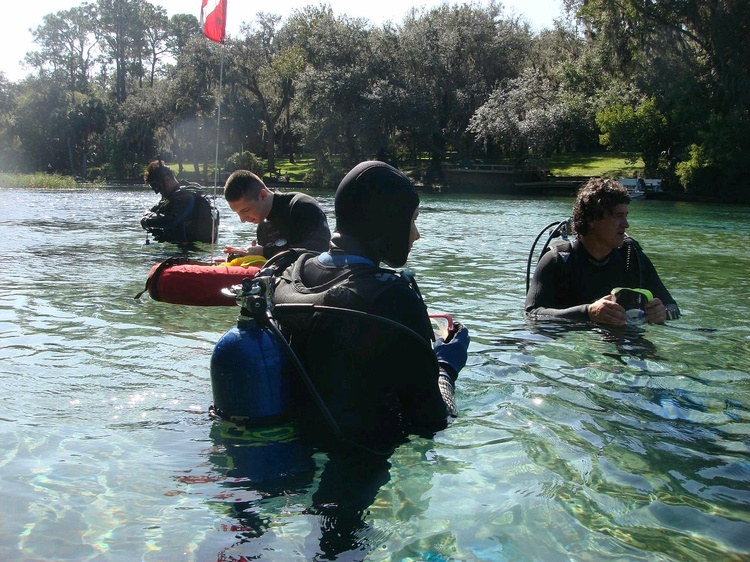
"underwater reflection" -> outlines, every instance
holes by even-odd
[[[656,345],[645,336],[646,330],[639,326],[634,325],[616,326],[609,326],[587,323],[557,320],[553,322],[528,322],[523,330],[516,330],[501,338],[496,337],[491,340],[491,345],[496,348],[515,349],[524,353],[530,353],[534,350],[552,342],[561,340],[571,333],[580,332],[587,332],[597,334],[602,343],[614,345],[616,352],[602,351],[602,355],[615,359],[626,365],[631,363],[633,359],[640,360],[658,360],[663,358],[659,356]]]
[[[235,544],[223,547],[216,560],[278,559],[280,553],[278,537],[263,538],[265,534],[287,524],[290,517],[312,519],[311,528],[304,545],[296,544],[305,551],[304,559],[336,559],[341,553],[349,553],[347,559],[364,559],[373,548],[366,516],[380,489],[390,480],[390,456],[376,454],[349,447],[340,447],[324,453],[303,438],[294,423],[262,428],[247,428],[223,421],[215,421],[209,434],[214,444],[208,458],[216,470],[225,476],[218,484],[227,491],[219,494],[219,502],[212,502],[224,515],[234,519],[237,523],[223,529],[234,533]],[[319,461],[323,464],[322,473],[316,478]]]

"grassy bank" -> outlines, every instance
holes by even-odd
[[[632,177],[637,173],[642,173],[644,166],[641,159],[637,158],[631,163],[629,154],[621,153],[576,153],[572,154],[555,155],[548,160],[548,167],[554,176],[604,176],[613,178],[622,177]]]
[[[643,161],[636,156],[632,162],[630,159],[632,155],[625,153],[577,153],[573,154],[555,155],[547,160],[547,165],[554,176],[603,176],[615,178],[620,177],[632,177],[637,173],[643,173]],[[313,168],[314,159],[297,158],[293,164],[285,159],[277,159],[277,167],[282,175],[287,177],[289,181],[303,181],[308,173]],[[263,178],[268,180],[268,174]]]
[[[74,177],[57,174],[38,173],[30,174],[22,174],[0,173],[0,187],[13,188],[52,188],[59,189],[80,187]]]
[[[559,177],[570,176],[586,176],[631,177],[635,174],[643,172],[643,162],[639,159],[632,163],[628,159],[629,154],[619,153],[577,153],[573,154],[557,155],[547,160],[547,166],[554,175]],[[18,174],[0,173],[0,187],[43,188],[71,188],[80,187],[73,177],[56,174],[37,173],[33,174]],[[303,182],[314,165],[315,159],[297,158],[293,163],[286,159],[277,159],[277,168],[284,179],[293,182]],[[263,179],[270,179],[267,173]]]
[[[314,159],[296,158],[293,164],[287,159],[276,159],[276,166],[279,171],[279,175],[286,178],[287,181],[298,182],[303,182],[308,174],[312,170],[315,161]],[[269,174],[264,174],[264,180],[269,179]]]

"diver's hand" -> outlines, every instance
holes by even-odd
[[[247,255],[245,252],[246,248],[241,248],[228,245],[226,245],[223,251],[226,254],[228,254],[236,256],[242,256]]]
[[[253,255],[263,255],[263,246],[254,245],[249,247],[236,247],[227,245],[224,249],[224,253],[237,257]]]
[[[655,297],[647,303],[645,309],[647,323],[658,324],[664,323],[667,319],[667,309],[660,299]]]
[[[587,309],[589,318],[592,322],[615,325],[623,325],[627,324],[628,318],[624,308],[616,302],[614,295],[608,295],[588,305]]]
[[[465,365],[467,361],[468,348],[470,341],[469,331],[464,325],[458,322],[454,322],[453,328],[446,339],[438,338],[433,346],[434,351],[438,361],[438,364],[446,370],[454,381],[457,377],[459,372]]]

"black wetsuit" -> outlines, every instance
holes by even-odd
[[[432,347],[433,332],[424,302],[409,282],[395,271],[364,263],[339,266],[323,263],[314,254],[305,254],[281,276],[274,293],[275,316],[346,438],[361,443],[377,446],[395,442],[407,432],[442,429],[446,423],[446,407],[437,385],[439,370]],[[327,313],[288,314],[282,305],[304,303],[363,311],[375,316],[387,318],[411,330],[403,330],[374,319]],[[310,426],[319,434],[332,433],[323,423],[319,412],[312,407],[308,413],[312,419]],[[303,403],[309,406],[313,403],[308,397]]]
[[[291,248],[300,248],[320,252],[327,251],[331,235],[326,216],[315,199],[305,194],[293,192],[285,193],[274,192],[272,207],[268,217],[258,225],[256,237],[259,245],[263,246],[263,256],[269,258],[276,254]]]
[[[620,248],[614,250],[602,260],[595,260],[577,239],[567,251],[550,250],[543,255],[536,267],[526,298],[525,313],[531,318],[565,319],[579,321],[589,321],[587,305],[607,295],[616,287],[623,287],[647,289],[665,305],[677,305],[662,282],[653,264],[634,241],[626,243]],[[628,255],[628,245],[632,245],[630,261]]]
[[[196,242],[189,229],[190,219],[196,204],[196,194],[179,187],[166,198],[162,198],[141,220],[142,228],[152,234],[157,242],[169,242],[178,244]]]

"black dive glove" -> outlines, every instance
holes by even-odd
[[[674,304],[669,304],[665,306],[666,310],[666,314],[667,320],[675,320],[681,318],[681,313],[678,305]]]
[[[453,328],[446,339],[438,338],[433,346],[434,351],[440,367],[445,369],[455,382],[459,372],[465,365],[467,361],[467,352],[470,341],[469,330],[462,324],[454,321]]]

